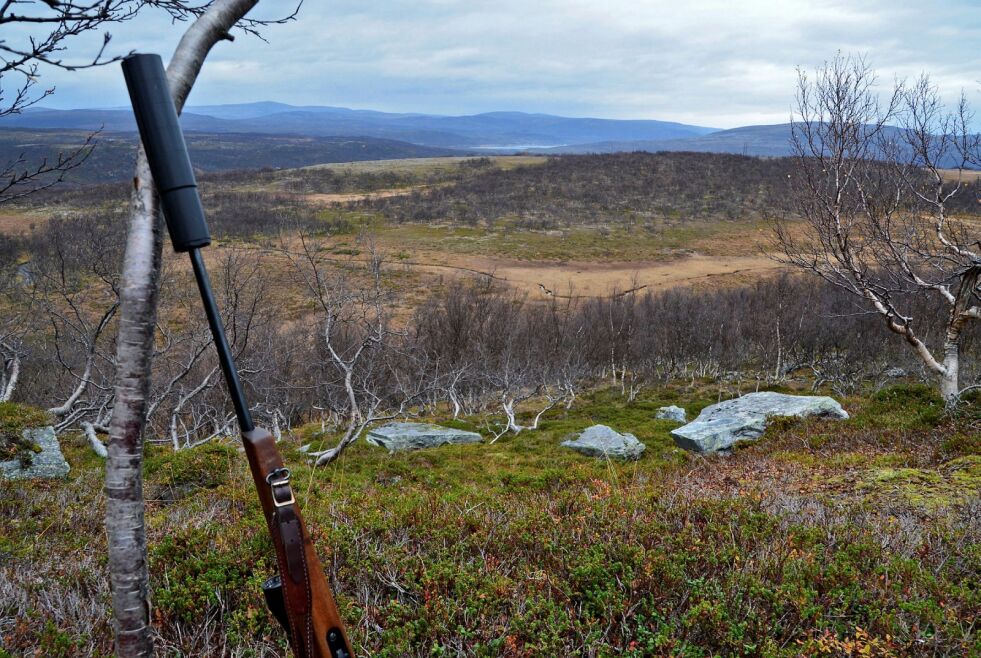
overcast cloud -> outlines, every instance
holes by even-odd
[[[886,85],[896,76],[914,76],[926,70],[952,96],[965,88],[975,107],[981,106],[981,9],[972,1],[801,0],[765,1],[524,0],[464,1],[444,0],[306,1],[295,23],[267,28],[266,43],[247,35],[217,46],[192,94],[191,105],[273,100],[294,104],[334,105],[390,111],[459,114],[507,110],[615,118],[654,118],[717,127],[784,122],[790,117],[796,66],[812,69],[838,50],[867,54]],[[45,71],[41,83],[58,89],[45,105],[62,108],[119,106],[127,103],[121,72],[116,65],[80,72]],[[164,17],[150,15],[112,29],[114,50],[171,53],[182,29]],[[286,3],[266,0],[258,5],[257,16],[273,17]]]

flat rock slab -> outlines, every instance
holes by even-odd
[[[412,450],[437,447],[452,444],[468,444],[479,443],[483,440],[480,434],[473,432],[443,427],[425,423],[395,422],[371,429],[367,434],[365,440],[374,445],[385,448],[392,452]]]
[[[706,407],[694,421],[670,432],[676,444],[687,450],[703,453],[711,453],[730,450],[736,442],[754,440],[762,436],[769,418],[783,416],[802,417],[813,416],[835,419],[847,419],[848,415],[837,401],[827,396],[797,396],[771,392],[758,392]]]
[[[25,466],[17,459],[0,462],[0,477],[7,479],[29,479],[42,478],[46,479],[64,477],[69,473],[70,467],[62,453],[53,427],[48,427],[24,430],[23,436],[30,441],[40,446],[41,453],[32,453],[30,465]]]
[[[655,418],[658,419],[665,419],[683,423],[687,422],[687,418],[685,409],[672,404],[671,406],[661,407],[656,411]]]
[[[639,459],[646,448],[634,435],[627,433],[619,433],[606,425],[594,425],[582,431],[576,439],[563,441],[561,445],[589,456],[614,459],[631,460]]]

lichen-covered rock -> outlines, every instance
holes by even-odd
[[[371,429],[366,436],[366,441],[374,445],[385,448],[392,452],[422,449],[452,444],[465,444],[480,443],[483,439],[478,433],[439,426],[425,423],[395,422]]]
[[[16,459],[0,462],[0,476],[7,479],[55,478],[67,476],[70,468],[62,453],[53,427],[24,430],[24,438],[40,447],[40,451],[30,455],[28,463],[21,459]]]
[[[735,443],[757,439],[764,431],[769,418],[785,416],[801,417],[812,416],[840,419],[849,417],[837,401],[825,396],[799,396],[770,392],[753,393],[706,407],[693,422],[671,431],[671,435],[678,446],[688,450],[703,453],[710,453],[730,450]]]
[[[576,439],[563,441],[561,445],[589,456],[630,460],[638,460],[646,448],[634,435],[627,433],[619,433],[606,425],[594,425],[582,431]]]
[[[683,423],[687,421],[686,410],[680,407],[673,405],[669,406],[661,407],[656,411],[655,418],[658,419],[665,419]]]

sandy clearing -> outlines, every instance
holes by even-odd
[[[458,257],[441,253],[439,258],[429,262],[421,260],[406,261],[388,260],[390,268],[400,266],[441,275],[471,276],[481,273],[489,275],[533,296],[582,297],[607,296],[616,292],[633,289],[654,290],[683,286],[695,286],[709,283],[714,286],[738,284],[780,270],[782,265],[763,255],[720,257],[692,254],[669,260],[598,263],[587,262],[533,263],[488,257]]]
[[[407,195],[420,188],[418,187],[382,190],[365,193],[337,193],[331,194],[323,193],[307,194],[302,196],[303,199],[311,203],[325,205],[334,205],[358,201],[386,198]]]
[[[0,214],[0,234],[11,235],[22,235],[31,231],[32,227],[41,225],[49,219],[50,213],[42,214],[32,213],[4,212]]]
[[[974,182],[981,179],[981,171],[973,170],[941,169],[940,172],[944,179],[948,182],[955,182],[959,181],[969,183]]]
[[[659,289],[696,284],[712,277],[730,277],[741,274],[770,272],[779,268],[780,264],[764,256],[709,257],[698,253],[666,262],[641,262],[597,264],[588,263],[536,266],[507,266],[499,268],[496,273],[517,287],[543,294],[543,288],[558,296],[603,296],[629,289]],[[712,284],[725,284],[723,279]]]
[[[542,164],[548,160],[548,156],[524,155],[488,155],[449,156],[422,158],[413,158],[327,163],[306,166],[299,169],[329,169],[356,172],[382,172],[424,170],[455,167],[461,163],[479,158],[486,158],[492,161],[499,167],[506,168],[517,166]]]

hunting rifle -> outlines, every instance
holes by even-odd
[[[233,359],[200,249],[210,244],[210,237],[192,168],[161,58],[153,54],[136,54],[124,59],[122,66],[141,138],[175,251],[189,253],[191,262],[220,363],[241,431],[245,451],[275,549],[279,573],[266,581],[262,587],[270,609],[286,630],[296,658],[354,658],[328,582],[302,518],[290,481],[290,471],[285,467],[272,435],[264,429],[255,427]]]

